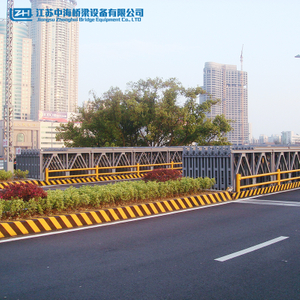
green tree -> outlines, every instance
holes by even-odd
[[[210,99],[199,105],[198,96],[206,92],[199,87],[193,88],[184,88],[178,80],[173,78],[164,81],[158,78],[130,82],[125,93],[118,88],[112,88],[100,97],[93,94],[93,99],[86,108],[80,108],[80,114],[70,122],[63,124],[58,128],[57,139],[63,139],[66,147],[92,147],[115,146],[177,146],[188,145],[195,142],[201,145],[225,145],[229,144],[225,135],[231,130],[230,121],[221,115],[216,117],[212,120],[206,117],[212,106],[218,103],[218,100]]]

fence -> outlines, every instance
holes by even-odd
[[[84,177],[95,177],[98,181],[100,176],[108,176],[135,174],[139,177],[144,173],[151,171],[154,167],[169,167],[172,169],[176,169],[180,170],[183,167],[173,167],[176,165],[182,165],[181,161],[176,163],[172,161],[171,163],[159,164],[154,164],[142,165],[138,164],[134,165],[126,166],[128,168],[134,169],[136,170],[113,172],[100,172],[106,170],[112,169],[108,167],[100,167],[96,166],[95,168],[73,169],[55,170],[50,170],[46,167],[45,176],[45,181],[56,179],[62,179]],[[80,176],[77,174],[73,175],[69,173],[74,172],[89,172],[86,174],[81,174]],[[65,173],[65,175],[55,176],[50,176],[51,173]],[[114,169],[124,169],[124,166],[115,166]]]
[[[299,180],[300,178],[299,173],[300,175],[300,169],[296,170],[285,171],[281,171],[279,168],[276,172],[267,173],[263,174],[248,176],[241,176],[241,174],[236,174],[236,192],[240,192],[242,188],[243,189],[251,188],[260,186],[271,185],[281,185],[281,182],[293,181],[294,180]],[[241,182],[244,180],[250,180],[248,179],[253,179],[254,183],[242,185]],[[266,177],[266,181],[265,181],[258,183],[255,182],[256,178],[263,178],[261,177]],[[282,175],[285,175],[288,174],[288,178],[281,178]],[[276,177],[276,179],[274,180],[270,180],[271,177]]]
[[[195,178],[198,177],[214,177],[216,181],[214,188],[218,190],[224,190],[228,187],[233,187],[236,191],[236,174],[241,174],[244,179],[243,184],[248,184],[253,177],[256,183],[266,184],[264,182],[273,180],[269,176],[275,176],[277,175],[260,176],[255,175],[270,173],[276,173],[276,170],[280,169],[282,175],[284,171],[300,170],[300,147],[296,145],[291,146],[283,145],[277,146],[199,146],[185,147],[183,151],[183,175]],[[281,176],[287,176],[286,174]]]
[[[90,173],[93,171],[88,169],[93,169],[97,166],[101,168],[116,169],[115,167],[123,167],[125,171],[131,171],[130,166],[138,164],[142,165],[153,164],[164,164],[173,162],[175,163],[182,162],[182,155],[183,147],[117,147],[107,148],[65,148],[55,149],[51,148],[47,149],[22,149],[21,154],[17,156],[17,169],[25,170],[29,171],[29,178],[44,180],[46,169],[53,171],[56,170],[57,174],[51,174],[54,176],[59,176],[62,170],[72,169],[71,175],[80,175]],[[85,169],[85,171],[74,171],[79,169]],[[99,172],[103,172],[101,169]]]

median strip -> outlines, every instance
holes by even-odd
[[[217,192],[209,194],[192,196],[148,203],[106,209],[90,211],[82,213],[71,214],[40,218],[28,220],[5,222],[0,222],[0,239],[18,236],[64,229],[73,228],[97,224],[137,218],[169,212],[181,210],[202,206],[218,202],[223,202],[232,200],[230,193],[226,192]]]

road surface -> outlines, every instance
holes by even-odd
[[[112,224],[95,228],[22,240],[11,239],[0,244],[0,299],[163,299],[291,299],[300,299],[300,190],[249,199],[172,214],[133,221]]]

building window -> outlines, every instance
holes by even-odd
[[[25,137],[23,133],[19,133],[17,136],[17,142],[25,142]]]

